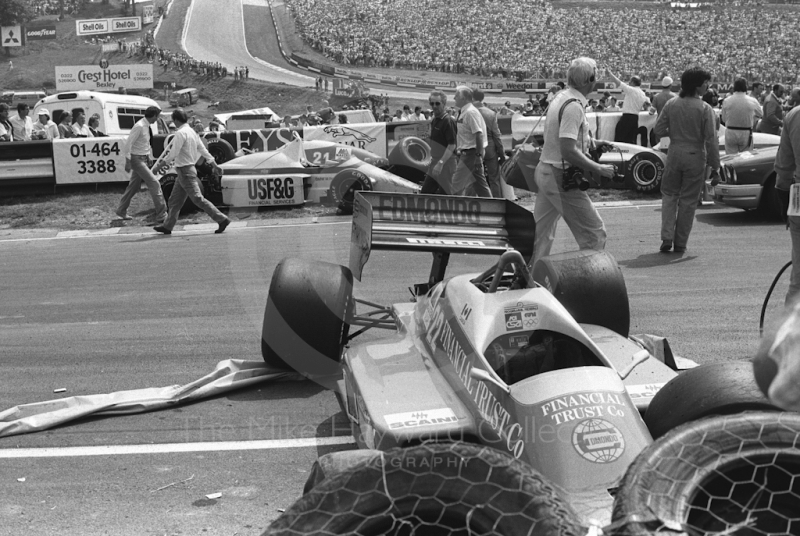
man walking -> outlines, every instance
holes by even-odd
[[[180,211],[188,196],[197,207],[201,209],[219,224],[215,234],[221,234],[231,222],[231,221],[203,196],[195,165],[201,155],[219,172],[219,167],[195,131],[187,125],[188,119],[186,113],[183,109],[179,108],[172,112],[172,120],[177,125],[177,130],[169,147],[162,154],[154,167],[158,168],[173,162],[177,172],[177,178],[172,191],[169,202],[169,213],[163,225],[154,227],[155,231],[169,235],[176,224]]]
[[[453,185],[454,193],[463,195],[472,183],[476,194],[480,197],[492,197],[492,193],[487,184],[483,168],[483,160],[487,146],[486,127],[483,117],[473,104],[473,90],[466,86],[460,86],[456,89],[455,98],[456,107],[460,110],[457,120],[457,152],[459,159],[453,179]]]
[[[757,122],[762,116],[762,108],[756,99],[747,95],[747,81],[743,78],[738,78],[734,81],[733,94],[728,96],[723,102],[721,112],[721,122],[726,127],[725,138],[725,146],[726,154],[735,154],[752,149],[753,145],[753,139],[752,132]]]
[[[765,97],[763,105],[763,119],[761,122],[761,132],[771,134],[780,135],[783,124],[783,111],[782,104],[780,100],[783,96],[786,88],[781,84],[775,84],[772,89],[772,93]]]
[[[152,159],[152,152],[150,143],[151,135],[151,125],[157,121],[161,111],[158,107],[150,106],[145,111],[145,116],[133,126],[124,145],[123,151],[126,159],[125,170],[132,171],[129,184],[124,193],[115,214],[123,220],[131,220],[127,213],[132,199],[140,189],[142,182],[146,184],[153,200],[155,211],[155,221],[163,221],[166,215],[166,206],[160,184],[150,169],[149,163]]]
[[[487,129],[487,145],[483,161],[486,177],[488,183],[493,197],[498,198],[503,198],[499,168],[500,164],[505,161],[505,155],[498,123],[496,112],[484,105],[484,93],[477,89],[474,93],[474,104],[483,118]]]
[[[439,193],[452,194],[452,179],[457,163],[455,156],[457,129],[455,120],[446,111],[447,96],[441,91],[435,90],[430,93],[429,104],[433,112],[430,134],[431,162],[426,174],[421,193],[426,194],[432,194]]]
[[[572,61],[567,71],[568,88],[558,93],[549,106],[545,121],[544,144],[540,162],[535,171],[535,181],[538,191],[534,206],[535,226],[534,256],[531,263],[532,268],[539,259],[550,253],[559,220],[562,216],[575,237],[580,249],[604,250],[607,235],[603,221],[586,192],[576,188],[564,190],[563,177],[568,168],[580,168],[585,174],[592,173],[611,179],[615,171],[614,165],[596,163],[587,156],[590,148],[589,127],[584,110],[587,103],[586,96],[593,91],[596,84],[597,70],[596,62],[590,58],[582,57]]]

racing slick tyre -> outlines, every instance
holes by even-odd
[[[652,399],[644,416],[644,421],[653,437],[658,438],[680,425],[708,416],[733,414],[748,410],[781,411],[771,404],[759,388],[753,373],[753,366],[751,360],[723,362],[708,364],[684,371],[661,388]]]
[[[780,412],[750,412],[736,415],[718,416],[690,423],[674,430],[645,449],[628,469],[617,492],[612,517],[612,525],[617,527],[611,534],[634,536],[666,534],[797,534],[800,529],[800,488],[797,483],[800,477],[800,414]]]
[[[177,175],[173,173],[170,173],[160,178],[161,189],[165,201],[168,207],[169,205],[169,199],[177,179]],[[187,197],[187,198],[180,210],[179,214],[184,215],[191,214],[199,210],[193,202]]]
[[[389,154],[388,159],[391,166],[390,170],[397,175],[416,183],[424,182],[425,174],[431,162],[431,150],[429,144],[425,141],[419,138],[411,136],[404,138],[397,143]]]
[[[602,326],[618,333],[624,337],[628,336],[630,324],[630,311],[627,290],[621,270],[613,257],[605,251],[581,250],[542,257],[533,268],[533,279],[549,290],[578,323],[586,323]]]
[[[235,156],[235,152],[232,146],[226,140],[219,138],[206,139],[207,143],[207,148],[218,164],[226,162],[233,159]]]
[[[646,152],[641,152],[633,155],[627,163],[626,181],[633,181],[636,191],[645,192],[655,192],[659,191],[665,167],[663,162],[657,155]]]
[[[355,192],[359,190],[368,191],[372,191],[372,184],[370,178],[362,172],[354,169],[347,169],[338,173],[332,180],[328,195],[330,200],[339,210],[343,214],[352,214]]]
[[[264,536],[307,534],[357,534],[361,535],[408,534],[560,535],[565,536],[585,534],[574,511],[545,479],[528,465],[506,454],[488,447],[464,443],[429,443],[407,448],[398,448],[382,452],[327,478],[299,500],[267,528]]]
[[[261,342],[263,359],[268,366],[283,369],[293,369],[307,376],[324,376],[338,372],[342,349],[348,333],[347,319],[354,306],[352,291],[353,279],[349,269],[340,265],[289,258],[285,258],[279,262],[273,274],[268,294],[264,317]]]

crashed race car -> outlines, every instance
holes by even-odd
[[[308,202],[334,205],[343,213],[348,214],[352,211],[353,195],[356,190],[407,193],[419,192],[420,186],[385,169],[390,166],[390,160],[351,146],[321,140],[305,141],[299,137],[275,151],[253,152],[221,163],[222,176],[215,175],[210,165],[197,164],[198,176],[204,188],[204,195],[217,206],[234,207],[295,206]],[[177,176],[175,170],[153,169],[156,174],[164,174],[160,179],[164,196],[168,199]],[[192,202],[188,199],[181,212],[195,210]]]
[[[672,354],[665,340],[651,336],[631,336],[628,297],[621,271],[609,253],[588,250],[548,256],[529,269],[535,225],[530,212],[506,200],[358,192],[355,198],[349,267],[287,258],[276,266],[268,294],[261,343],[264,362],[278,369],[293,369],[333,388],[360,450],[326,454],[315,463],[301,498],[269,527],[265,534],[581,534],[612,523],[635,535],[684,526],[725,528],[742,521],[731,502],[753,500],[752,481],[745,468],[757,458],[793,448],[785,463],[796,476],[800,454],[791,442],[800,438],[800,417],[774,411],[730,416],[724,423],[696,418],[751,409],[774,410],[755,384],[750,362],[729,362],[697,367],[678,374],[679,365],[695,365]],[[414,286],[412,302],[383,306],[353,297],[353,277],[360,280],[372,249],[433,253],[433,265],[427,281]],[[782,515],[798,520],[800,494],[790,479],[761,487],[789,488],[791,500],[767,493],[753,503],[764,504],[752,526],[767,527]],[[498,261],[482,273],[444,277],[450,254],[492,254]],[[356,344],[352,339],[371,327],[391,331],[384,339]],[[719,440],[726,429],[744,439]]]

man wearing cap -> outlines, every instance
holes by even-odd
[[[155,221],[163,221],[167,214],[167,208],[159,181],[152,172],[149,165],[152,158],[152,154],[150,142],[152,136],[151,125],[156,123],[161,112],[160,108],[152,105],[145,110],[144,117],[133,126],[123,146],[123,153],[126,159],[125,170],[131,171],[130,182],[123,195],[115,214],[123,220],[133,219],[126,214],[132,199],[140,189],[142,182],[145,183],[151,195],[155,209]]]
[[[653,99],[652,104],[655,108],[657,114],[660,114],[663,108],[669,100],[678,96],[670,90],[673,83],[673,79],[666,75],[662,80],[662,91],[657,94]]]
[[[610,76],[621,90],[624,96],[622,110],[622,116],[616,125],[615,136],[615,141],[626,143],[637,144],[639,114],[642,110],[645,104],[649,104],[649,100],[641,88],[641,79],[637,76],[632,76],[628,84],[625,83],[612,72],[608,70]]]
[[[49,111],[45,108],[40,108],[38,112],[38,118],[32,127],[32,139],[47,139],[51,140],[60,138],[57,125],[50,119]]]
[[[747,81],[741,77],[734,80],[733,93],[724,99],[721,112],[721,122],[726,127],[725,136],[725,146],[726,154],[735,154],[752,149],[753,145],[753,138],[752,133],[753,129],[763,114],[761,106],[757,100],[747,94]]]
[[[209,152],[198,135],[187,123],[188,119],[186,113],[181,107],[172,112],[171,116],[178,128],[171,143],[162,153],[154,168],[159,169],[174,163],[177,174],[177,178],[170,197],[169,213],[163,224],[155,227],[154,230],[160,233],[169,235],[177,222],[180,211],[188,197],[194,205],[201,209],[218,224],[218,229],[213,232],[217,234],[223,233],[231,221],[203,196],[195,165],[201,156],[219,173],[219,167],[214,158]]]

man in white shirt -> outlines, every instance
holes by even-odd
[[[49,111],[44,108],[39,108],[37,121],[32,125],[32,139],[46,139],[51,140],[60,138],[57,125],[50,119]]]
[[[86,123],[86,119],[85,110],[82,108],[75,108],[72,110],[73,120],[72,128],[76,138],[84,138],[95,137]]]
[[[477,196],[491,198],[492,194],[486,180],[483,163],[486,148],[488,144],[486,124],[483,117],[473,103],[473,90],[466,86],[460,86],[456,89],[455,98],[455,104],[460,110],[456,121],[457,125],[457,147],[458,163],[452,180],[454,194],[463,195],[471,184]]]
[[[650,104],[649,99],[641,88],[641,79],[637,76],[632,76],[628,84],[625,83],[609,70],[608,73],[617,85],[622,91],[623,95],[622,116],[616,125],[615,136],[615,141],[626,143],[636,144],[638,135],[638,124],[639,114],[643,109],[646,104]]]
[[[412,118],[412,114],[410,108],[411,107],[407,104],[403,106],[402,114],[400,120],[401,121],[409,121],[413,120]]]
[[[142,182],[146,184],[154,203],[156,221],[163,221],[166,216],[167,209],[160,183],[151,170],[149,164],[152,159],[152,152],[150,142],[152,134],[150,125],[157,121],[161,111],[158,107],[150,106],[145,111],[145,116],[133,126],[123,147],[123,153],[126,159],[125,170],[132,171],[129,184],[122,197],[115,214],[123,220],[128,220],[132,219],[127,212],[132,199],[140,189]]]
[[[29,141],[32,139],[33,123],[29,115],[29,105],[21,102],[17,107],[18,112],[15,116],[11,116],[9,119],[14,131],[14,141]]]
[[[201,155],[219,172],[219,167],[213,157],[209,152],[196,132],[187,125],[188,118],[184,109],[178,108],[172,112],[172,119],[178,128],[169,146],[165,148],[154,168],[158,169],[173,163],[177,172],[177,179],[174,185],[169,201],[169,213],[163,224],[153,228],[157,232],[170,235],[177,222],[180,211],[188,197],[195,205],[206,213],[218,224],[218,229],[214,233],[219,234],[224,231],[231,221],[203,196],[201,184],[197,176],[195,165]]]
[[[421,106],[415,106],[414,114],[412,114],[411,119],[413,121],[423,121],[427,120],[422,110]]]
[[[726,126],[725,137],[725,144],[726,154],[735,154],[752,149],[753,145],[753,139],[752,132],[757,122],[763,116],[762,107],[756,99],[747,95],[747,81],[743,78],[738,78],[734,81],[733,93],[723,100],[721,114],[721,122]]]

